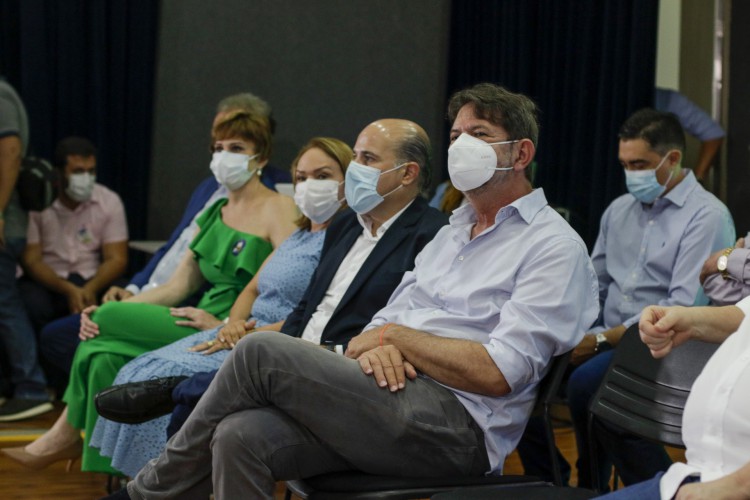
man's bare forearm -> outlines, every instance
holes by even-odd
[[[66,295],[75,285],[69,281],[57,275],[51,267],[42,261],[29,262],[25,263],[24,267],[26,272],[32,279],[41,284],[46,288],[59,294]]]
[[[416,369],[443,384],[464,391],[491,396],[501,396],[510,393],[510,387],[504,377],[483,345],[474,341],[441,337],[399,325],[394,325],[387,328],[383,336],[384,344],[393,344]]]
[[[85,284],[93,292],[97,294],[103,289],[111,284],[116,279],[123,275],[127,266],[127,259],[116,258],[103,262],[97,270],[96,274]]]
[[[723,138],[719,138],[702,142],[700,148],[698,161],[695,170],[695,176],[699,179],[703,179],[704,177],[711,167],[718,152],[723,142]]]

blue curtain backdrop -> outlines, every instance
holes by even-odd
[[[150,0],[0,0],[0,71],[17,90],[26,104],[30,122],[31,147],[37,155],[51,158],[55,143],[64,136],[79,135],[90,138],[98,146],[98,181],[117,191],[125,202],[132,239],[145,237],[157,31],[159,2]]]
[[[449,93],[485,80],[531,96],[541,109],[541,131],[537,158],[538,166],[535,184],[543,187],[550,203],[570,208],[577,217],[574,226],[591,247],[597,233],[600,216],[611,201],[625,191],[624,176],[617,160],[619,126],[633,111],[652,104],[654,91],[658,3],[652,0],[506,0],[484,1],[462,0],[453,2],[452,9],[448,86]]]

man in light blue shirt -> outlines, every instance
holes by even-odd
[[[572,373],[568,386],[569,403],[577,435],[579,451],[579,486],[590,487],[588,456],[588,438],[585,433],[588,403],[605,373],[613,354],[611,347],[616,345],[628,327],[639,322],[641,310],[648,305],[675,306],[705,305],[707,301],[699,282],[700,271],[706,258],[718,249],[733,245],[735,239],[734,224],[726,206],[698,183],[693,173],[681,166],[685,145],[683,130],[674,114],[645,109],[633,114],[622,126],[620,132],[619,160],[625,172],[629,193],[615,199],[602,216],[599,234],[592,255],[599,283],[599,296],[602,312],[595,328],[591,329],[573,353],[572,363],[582,365]],[[627,438],[608,449],[625,484],[650,478],[671,463],[662,448],[639,440]],[[608,477],[608,468],[602,467],[602,477]]]
[[[212,474],[216,498],[273,498],[276,480],[302,478],[326,472],[355,469],[374,474],[423,477],[480,475],[501,472],[506,455],[515,447],[532,408],[538,383],[548,370],[552,356],[571,350],[596,318],[598,310],[595,273],[582,240],[548,204],[541,189],[533,190],[524,173],[534,156],[538,132],[535,104],[527,98],[491,84],[482,84],[455,94],[448,105],[452,123],[449,169],[454,185],[463,190],[470,204],[455,212],[449,223],[418,256],[413,273],[408,271],[388,302],[361,334],[350,340],[345,357],[277,333],[263,332],[248,336],[237,345],[181,430],[171,439],[163,455],[145,467],[127,487],[131,498],[179,497]],[[374,171],[372,186],[392,181]],[[356,147],[357,157],[378,163]]]
[[[437,381],[454,393],[483,431],[492,471],[500,473],[506,456],[516,447],[534,402],[537,384],[546,372],[550,359],[571,349],[580,336],[577,326],[586,327],[596,314],[589,263],[581,251],[580,240],[549,206],[541,189],[537,189],[501,209],[490,226],[472,239],[473,229],[479,223],[472,205],[454,211],[449,227],[441,231],[419,256],[414,271],[407,275],[386,306],[375,316],[363,335],[379,331],[385,324],[393,324],[384,335],[420,373]],[[361,340],[354,338],[346,355],[355,356],[369,345],[359,346]],[[480,384],[481,373],[487,373],[488,385]]]

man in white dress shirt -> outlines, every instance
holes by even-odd
[[[750,400],[747,396],[750,385],[750,298],[745,298],[734,306],[716,307],[674,307],[648,306],[642,313],[639,325],[641,338],[656,358],[666,356],[674,348],[691,339],[722,344],[710,359],[693,385],[683,415],[682,437],[686,447],[686,463],[675,463],[664,474],[660,473],[651,480],[638,483],[603,497],[609,500],[624,499],[750,499]]]
[[[183,428],[170,440],[161,456],[144,467],[119,498],[185,498],[200,482],[212,478],[216,498],[273,498],[276,481],[354,469],[370,473],[419,477],[472,476],[502,472],[504,459],[517,442],[534,403],[537,385],[549,368],[552,357],[572,349],[596,317],[598,308],[595,274],[582,240],[548,204],[541,189],[533,190],[524,173],[535,154],[538,132],[535,104],[526,97],[491,84],[481,84],[453,95],[448,108],[452,124],[449,169],[454,186],[464,191],[470,204],[455,212],[450,221],[422,251],[412,272],[407,272],[385,308],[380,310],[361,334],[350,341],[344,357],[278,333],[258,332],[242,340],[229,356]],[[373,201],[353,187],[353,175],[364,193],[387,175],[403,176],[405,166],[396,164],[384,169],[357,144],[354,149],[357,156],[347,171],[346,198],[354,211],[366,211]]]

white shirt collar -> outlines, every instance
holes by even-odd
[[[364,230],[365,236],[377,240],[379,240],[382,236],[395,221],[414,201],[413,199],[408,203],[399,211],[380,225],[380,226],[376,231],[376,235],[372,236],[371,228],[372,226],[370,221],[365,219],[359,214],[357,214],[357,219]]]

